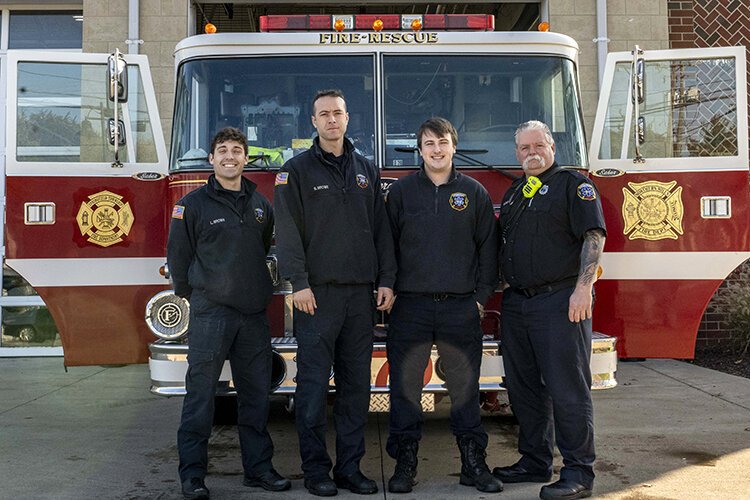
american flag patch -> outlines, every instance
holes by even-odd
[[[173,209],[172,216],[172,218],[179,219],[183,219],[185,207],[179,205],[175,205]]]
[[[280,172],[276,174],[275,182],[275,186],[284,185],[288,184],[288,172]]]

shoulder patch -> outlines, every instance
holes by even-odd
[[[591,201],[596,199],[596,192],[594,188],[591,184],[587,183],[583,183],[578,186],[577,191],[578,197],[582,199],[587,201]]]
[[[284,185],[288,184],[288,176],[289,176],[288,172],[278,172],[275,178],[275,186]]]
[[[180,205],[176,205],[173,207],[172,218],[179,219],[183,219],[185,207]]]

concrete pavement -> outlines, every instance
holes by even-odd
[[[148,370],[145,365],[120,367],[74,367],[65,372],[60,358],[4,359],[0,359],[0,498],[111,499],[181,499],[176,472],[175,436],[182,400],[161,398],[148,394]],[[597,452],[595,498],[631,500],[674,499],[738,499],[750,497],[750,381],[670,359],[619,364],[618,388],[594,393]],[[431,499],[536,499],[540,485],[507,485],[503,493],[491,495],[458,485],[459,455],[448,428],[449,402],[445,400],[427,418],[425,436],[420,448],[419,482],[413,494],[395,495],[384,493],[383,486],[392,472],[393,462],[384,452],[387,429],[387,414],[371,414],[367,432],[368,452],[361,466],[366,474],[380,482],[381,492],[368,498]],[[283,494],[241,487],[242,473],[235,427],[216,426],[210,448],[211,465],[207,483],[214,498],[292,499],[311,498],[302,485],[293,419],[278,401],[273,404],[270,427],[276,447],[275,468],[293,479],[293,489]],[[491,467],[515,462],[517,428],[507,417],[485,416],[484,424],[491,437],[487,460]],[[337,498],[348,499],[363,497],[342,492]]]

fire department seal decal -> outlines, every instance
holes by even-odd
[[[454,210],[461,211],[465,210],[468,205],[469,201],[467,195],[464,193],[458,192],[450,194],[450,205]]]
[[[257,222],[262,223],[263,223],[264,219],[264,212],[262,208],[255,208],[254,211]]]
[[[363,189],[367,188],[369,186],[369,182],[366,176],[362,174],[357,174],[356,177],[356,182],[359,187]]]
[[[81,234],[88,237],[88,242],[101,246],[106,247],[122,242],[124,236],[128,235],[134,223],[134,216],[128,201],[123,203],[123,196],[107,191],[102,191],[89,196],[87,201],[82,203],[76,217]]]
[[[629,188],[623,188],[624,199],[622,209],[624,224],[623,234],[628,235],[630,240],[639,239],[653,240],[668,239],[676,239],[683,234],[682,221],[684,213],[684,209],[681,197],[682,187],[675,188],[677,181],[667,182],[648,181],[641,183],[628,183]]]

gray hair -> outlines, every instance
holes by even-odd
[[[552,136],[551,132],[548,126],[544,123],[540,121],[536,120],[531,120],[523,123],[519,125],[515,132],[514,139],[515,137],[515,144],[518,145],[518,136],[523,132],[529,130],[538,130],[543,132],[545,136],[546,142],[550,145],[554,145],[554,140]]]

